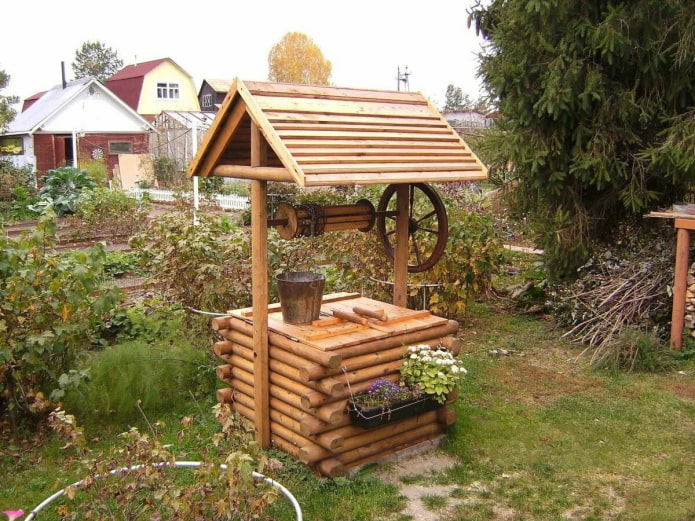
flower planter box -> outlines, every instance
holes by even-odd
[[[434,399],[428,396],[398,401],[384,407],[363,408],[349,401],[349,413],[352,423],[367,429],[375,428],[388,423],[418,415],[438,408],[443,406]]]

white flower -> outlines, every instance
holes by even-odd
[[[411,354],[409,358],[415,360],[418,358],[416,354]]]

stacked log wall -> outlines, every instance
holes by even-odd
[[[300,460],[322,474],[333,477],[343,475],[351,468],[379,459],[386,455],[441,435],[456,419],[456,413],[446,405],[442,408],[368,430],[351,423],[347,407],[350,396],[365,391],[377,378],[386,378],[395,382],[400,379],[399,370],[406,346],[418,343],[444,345],[457,355],[459,345],[452,336],[458,329],[458,322],[451,320],[444,324],[421,331],[412,332],[329,351],[323,351],[289,339],[283,335],[269,333],[269,379],[271,440],[281,450]],[[217,400],[222,403],[230,403],[237,412],[255,423],[252,325],[248,321],[235,317],[221,317],[213,320],[213,327],[223,339],[213,345],[214,352],[224,363],[217,367],[217,377],[228,386],[217,391]],[[453,392],[446,403],[456,399]]]

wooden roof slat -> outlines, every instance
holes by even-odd
[[[265,113],[269,121],[274,125],[281,123],[289,124],[293,122],[308,123],[360,124],[375,125],[385,127],[403,125],[447,127],[442,122],[440,118],[432,115],[415,117],[403,116],[357,115],[352,115],[324,113],[313,113],[270,111],[266,111]]]
[[[340,158],[344,156],[364,157],[375,156],[395,156],[408,157],[417,156],[425,154],[435,154],[439,156],[471,156],[473,152],[459,149],[461,147],[435,148],[417,148],[413,147],[401,148],[373,147],[369,148],[361,147],[348,148],[332,147],[323,147],[316,143],[316,146],[310,147],[292,147],[292,155],[298,158],[306,156],[324,156]]]
[[[285,139],[284,142],[288,149],[316,147],[328,148],[331,147],[341,148],[348,147],[369,148],[376,147],[388,147],[394,149],[399,148],[412,149],[410,148],[435,149],[444,148],[461,150],[460,145],[454,141],[446,141],[430,142],[411,140],[386,140],[372,139],[368,140],[342,139],[319,140],[305,139]]]
[[[470,156],[447,156],[433,155],[427,156],[421,155],[408,157],[409,163],[404,163],[402,156],[393,155],[391,156],[374,155],[366,156],[344,156],[338,157],[332,156],[302,156],[297,158],[298,163],[306,173],[307,170],[306,165],[322,164],[362,164],[369,163],[373,164],[386,163],[390,163],[410,164],[410,162],[419,163],[433,163],[444,164],[459,163],[468,159],[473,163],[476,161]]]
[[[425,126],[419,127],[415,126],[393,125],[388,127],[375,125],[334,123],[295,123],[274,123],[273,125],[276,130],[283,135],[291,135],[293,131],[300,132],[329,132],[333,131],[348,132],[382,132],[386,129],[388,132],[411,133],[422,133],[423,131],[432,134],[451,135],[451,130],[443,126]]]
[[[308,138],[317,140],[330,139],[346,139],[359,140],[363,139],[368,140],[381,139],[421,141],[448,142],[458,142],[458,138],[450,134],[410,133],[391,132],[375,129],[372,131],[365,132],[355,131],[346,131],[300,130],[278,131],[277,134],[284,140]]]
[[[423,177],[427,177],[427,182],[477,181],[487,179],[487,175],[483,174],[479,171],[439,171],[433,176],[431,172],[417,171],[405,173],[401,172],[393,172],[371,171],[351,174],[348,180],[344,175],[326,174],[308,174],[306,186],[337,186],[349,184],[379,184],[418,183],[422,182]]]
[[[436,172],[441,170],[452,171],[466,171],[478,168],[474,160],[467,163],[411,163],[389,164],[356,164],[312,165],[302,168],[306,174],[350,173],[377,172]]]

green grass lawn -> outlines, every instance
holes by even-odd
[[[435,493],[424,499],[424,504],[442,520],[695,520],[695,381],[693,365],[684,365],[664,374],[617,374],[592,372],[578,356],[582,349],[563,342],[552,321],[544,317],[513,314],[494,301],[472,306],[459,334],[466,345],[461,354],[470,373],[455,405],[459,421],[445,435],[441,448],[459,462],[445,471],[408,478],[408,483],[436,484],[454,491],[443,497]],[[369,466],[350,478],[324,479],[280,453],[285,466],[276,477],[298,497],[306,520],[326,521],[399,520],[406,501],[396,486],[383,483]],[[11,439],[5,427],[0,446],[0,511],[22,508],[28,512],[47,496],[81,477],[76,470],[75,457],[51,431],[24,432],[21,440]],[[219,428],[210,411],[214,401],[214,383],[208,393],[184,393],[178,406],[150,417],[149,421],[164,420],[163,437],[183,459],[195,459]],[[144,419],[136,417],[111,423],[106,415],[97,421],[84,420],[86,436],[95,453],[115,443],[116,435],[135,424],[143,431],[148,428]],[[194,419],[195,440],[178,447],[179,420],[186,415]],[[280,508],[276,519],[292,519],[290,509]],[[53,509],[38,519],[58,519]]]

